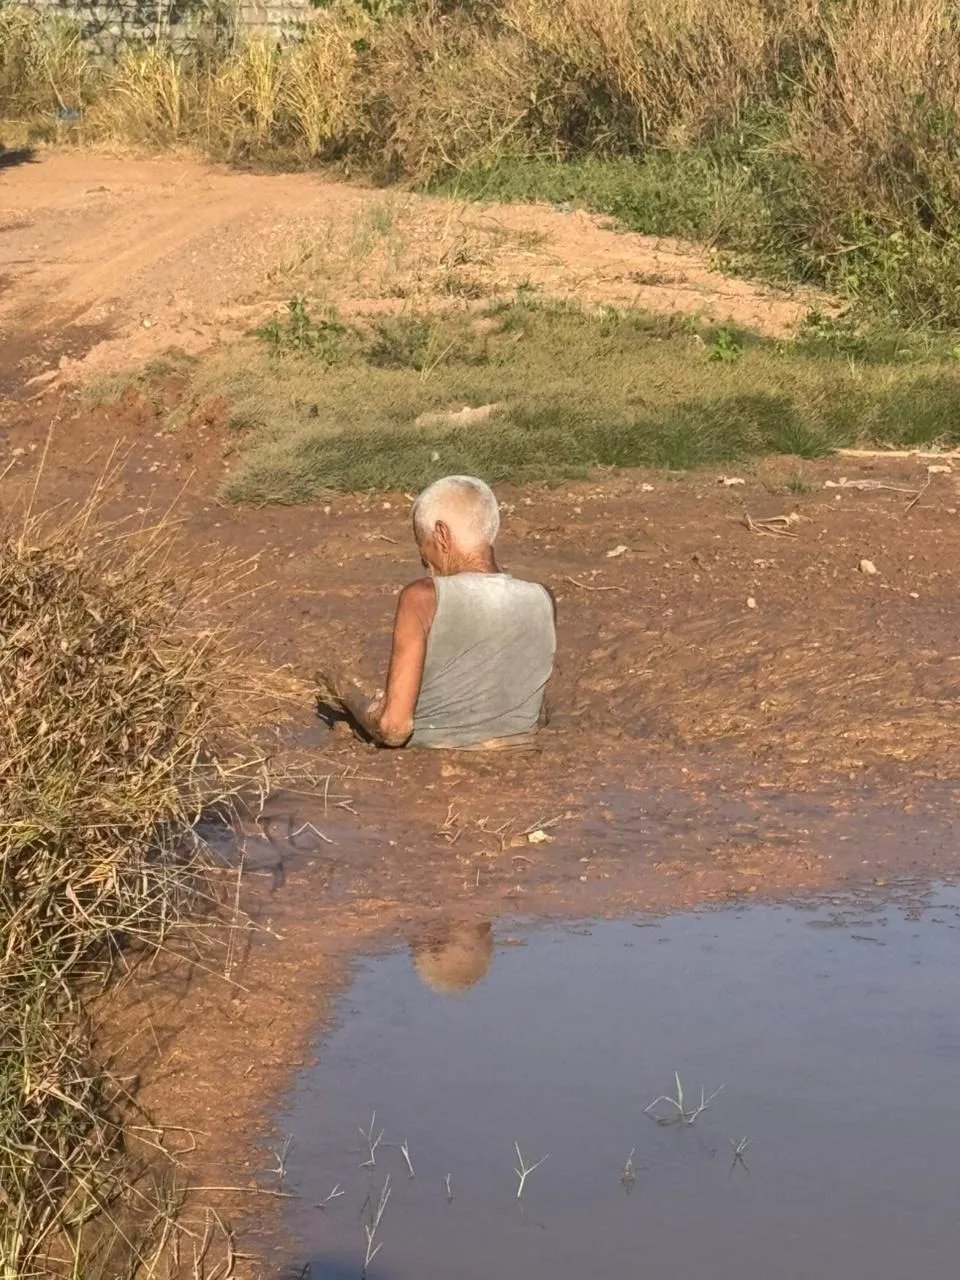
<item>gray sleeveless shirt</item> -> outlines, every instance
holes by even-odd
[[[555,652],[555,631],[552,600],[542,585],[515,579],[505,574],[461,573],[435,578],[436,612],[428,637],[423,677],[409,746],[422,747],[470,747],[494,739],[507,739],[534,732],[538,727],[545,686],[551,674]]]

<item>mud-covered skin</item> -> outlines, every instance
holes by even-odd
[[[344,713],[366,738],[379,745],[399,745],[389,741],[381,732],[377,714],[380,707],[380,700],[371,697],[341,672],[327,669],[314,672],[314,679],[321,711],[325,705]]]

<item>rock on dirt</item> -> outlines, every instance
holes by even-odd
[[[474,407],[465,405],[458,410],[433,411],[420,414],[415,420],[415,425],[422,427],[429,426],[455,426],[472,425],[487,421],[501,408],[501,403],[498,402]]]

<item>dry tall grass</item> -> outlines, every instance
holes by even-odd
[[[360,59],[358,47],[370,25],[362,16],[345,14],[338,21],[316,26],[301,43],[283,50],[262,37],[234,43],[215,57],[198,59],[162,46],[124,50],[115,65],[103,71],[84,120],[84,133],[97,139],[155,145],[194,144],[223,159],[262,157],[276,151],[303,161],[330,156],[363,129],[357,116],[354,86]]]
[[[742,205],[742,217],[727,218],[724,235],[731,248],[749,250],[755,241],[785,269],[872,296],[907,318],[960,321],[959,177],[960,61],[956,56],[960,19],[948,0],[563,0],[501,0],[497,3],[420,0],[380,5],[338,0],[319,10],[302,43],[286,48],[234,39],[189,55],[162,49],[127,53],[115,66],[97,69],[85,64],[68,27],[34,18],[0,0],[0,113],[37,113],[67,99],[87,106],[80,137],[198,146],[216,155],[307,162],[337,158],[382,176],[430,182],[525,158],[623,158],[640,162],[631,206],[638,226],[651,223],[645,204],[659,200],[658,230],[699,227],[683,208],[701,203],[705,178]],[[642,180],[644,166],[660,157],[701,156],[682,187],[678,173]],[[675,187],[667,203],[655,185]]]
[[[198,909],[209,912],[208,857],[192,831],[201,812],[229,802],[241,778],[213,754],[229,670],[213,637],[189,633],[196,584],[173,557],[169,529],[141,531],[98,523],[94,504],[54,526],[31,520],[0,539],[0,1138],[0,1269],[6,1280],[37,1276],[94,1274],[83,1255],[90,1241],[109,1242],[126,1172],[122,1120],[116,1108],[117,1092],[93,1061],[85,997],[109,979],[121,957],[165,946]]]
[[[57,108],[85,101],[96,77],[76,25],[67,18],[50,17],[42,21],[32,9],[0,1],[0,116],[22,117],[43,113],[55,113]]]

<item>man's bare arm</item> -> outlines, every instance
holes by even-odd
[[[433,579],[422,579],[409,585],[401,592],[394,625],[392,652],[389,665],[385,695],[376,715],[379,737],[386,745],[399,746],[408,740],[413,731],[414,715],[423,675],[428,635],[435,615],[436,597]]]
[[[544,695],[539,716],[538,727],[542,728],[549,724],[553,713],[553,679],[548,682]],[[549,597],[552,606],[554,626],[556,629],[557,621],[557,601],[553,590],[545,584],[541,584]]]
[[[401,593],[394,622],[393,641],[385,695],[381,700],[371,700],[359,686],[338,672],[329,669],[317,673],[316,679],[322,694],[341,707],[369,736],[382,745],[401,746],[412,734],[414,713],[422,679],[427,639],[435,612],[435,589],[431,579],[424,579],[407,586]]]

